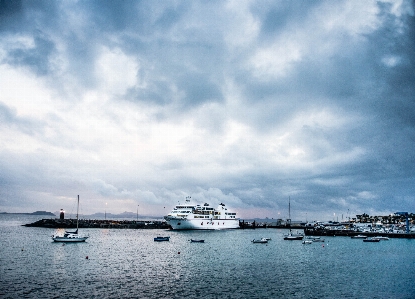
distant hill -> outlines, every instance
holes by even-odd
[[[45,211],[37,211],[30,214],[33,215],[45,215],[52,216],[56,216],[54,213]]]
[[[55,214],[50,212],[44,211],[35,211],[37,212],[27,213],[12,213],[4,212],[0,212],[0,214],[15,214],[32,215],[52,216],[56,216]]]

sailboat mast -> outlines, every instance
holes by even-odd
[[[78,229],[78,221],[79,207],[79,195],[78,195],[77,210],[77,217],[76,215],[77,221],[77,231]]]
[[[291,219],[290,210],[290,196],[289,199],[289,219]]]

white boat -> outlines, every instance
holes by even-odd
[[[361,234],[353,236],[350,238],[357,239],[364,239],[368,237],[365,235],[359,235]]]
[[[171,226],[173,230],[209,230],[232,229],[239,228],[239,218],[236,217],[236,213],[229,210],[222,202],[216,209],[211,207],[206,203],[202,206],[198,204],[194,204],[190,203],[190,197],[187,197],[185,205],[177,204],[168,215],[163,217],[170,226]]]
[[[191,239],[190,242],[193,243],[204,243],[204,239]]]
[[[314,242],[310,240],[305,240],[301,243],[304,244],[311,244]]]
[[[384,240],[389,240],[389,237],[382,236],[378,236],[374,238],[377,238],[375,239]]]
[[[88,236],[80,236],[78,233],[78,223],[79,203],[79,194],[78,196],[77,213],[76,218],[77,226],[76,231],[65,231],[64,235],[62,236],[57,235],[53,235],[52,238],[54,242],[85,242],[88,238]]]
[[[373,238],[369,237],[365,239],[363,239],[363,242],[380,242],[380,239],[377,238]]]
[[[304,235],[300,234],[292,234],[291,228],[289,234],[285,235],[284,236],[284,240],[302,240],[304,237]]]
[[[260,239],[255,239],[250,242],[254,243],[268,243],[268,240],[266,238],[262,238]]]

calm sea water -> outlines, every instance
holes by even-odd
[[[50,236],[55,233],[55,229],[21,227],[22,224],[33,222],[43,217],[35,216],[0,215],[0,298],[222,298],[415,298],[415,240],[397,239],[375,243],[365,243],[359,240],[342,237],[326,238],[324,243],[303,244],[299,241],[283,241],[285,230],[271,229],[213,231],[191,231],[87,229],[81,231],[91,236],[86,243],[68,244],[53,243]],[[268,244],[253,244],[250,240],[262,237],[273,238]],[[156,235],[171,236],[170,242],[153,242]],[[190,238],[205,239],[205,243],[189,243]]]

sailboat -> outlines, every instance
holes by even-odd
[[[77,224],[76,231],[65,231],[64,235],[62,236],[57,235],[53,235],[52,238],[54,242],[85,242],[88,237],[89,236],[80,236],[78,233],[78,226],[79,202],[79,194],[78,196],[77,211],[76,220]]]
[[[299,234],[293,234],[291,230],[291,228],[289,234],[284,236],[284,240],[301,240],[305,237],[303,235]]]

